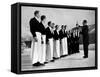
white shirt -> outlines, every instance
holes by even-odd
[[[57,30],[58,35],[59,34],[59,30]]]
[[[39,23],[40,21],[40,19],[35,16],[36,19]]]
[[[53,32],[53,30],[50,26],[49,28],[51,32],[52,34]]]

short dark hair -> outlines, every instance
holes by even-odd
[[[50,26],[51,22],[50,20],[48,23],[48,26]]]
[[[67,27],[67,25],[64,25],[64,27]]]
[[[59,26],[57,25],[54,27],[57,28]]]
[[[87,20],[83,20],[83,23],[87,23]]]
[[[35,17],[39,12],[37,9],[34,13]]]
[[[63,26],[65,25],[61,25],[61,28],[65,27]]]
[[[47,16],[43,15],[41,17],[41,21],[43,21],[46,17]]]

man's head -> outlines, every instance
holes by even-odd
[[[54,27],[55,23],[52,23],[51,28],[54,29]]]
[[[76,23],[76,27],[79,27],[78,20]]]
[[[40,18],[40,13],[37,9],[34,13],[34,16],[38,18]]]
[[[41,21],[45,22],[46,20],[46,16],[44,15],[41,16]]]
[[[78,23],[77,25],[76,23],[76,27],[79,27]]]
[[[55,29],[58,30],[59,26],[57,25],[56,24]]]
[[[87,25],[87,20],[83,20],[83,26]]]
[[[64,30],[64,25],[63,26],[62,24],[61,29]]]
[[[65,31],[67,27],[67,26],[66,24],[64,27]]]
[[[51,27],[52,24],[50,20],[48,23],[49,28],[50,27]]]

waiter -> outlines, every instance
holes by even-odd
[[[41,33],[42,43],[41,47],[42,45],[41,52],[41,56],[42,54],[41,59],[41,63],[44,64],[45,64],[46,60],[46,24],[45,26],[46,17],[47,16],[43,15],[41,17],[40,27],[41,25]]]
[[[71,42],[71,30],[69,30],[68,34],[67,38],[68,36],[68,53],[69,55],[72,54]]]
[[[76,52],[79,53],[79,43],[80,33],[80,29],[78,23],[76,25],[76,30],[75,34],[76,40]]]
[[[72,41],[73,42],[72,45],[72,52],[73,54],[76,53],[76,39],[75,34],[75,30],[73,30]]]
[[[65,33],[64,24],[63,26],[62,24],[61,29],[59,32],[60,39],[61,47],[61,57],[64,57],[66,54],[66,50],[65,49],[66,45],[65,47],[65,41],[64,36],[65,38]]]
[[[52,30],[53,26],[51,21],[48,22],[48,27],[46,29],[46,36],[47,48],[47,62],[50,61],[50,62],[54,62],[53,57],[53,28]]]
[[[83,25],[82,29],[83,41],[84,53],[84,57],[82,58],[88,58],[88,50],[89,40],[88,29],[87,20],[83,20]]]
[[[68,48],[67,35],[67,25],[64,25],[64,35],[65,47],[65,55],[68,55]]]
[[[79,53],[79,42],[80,34],[79,36],[80,32],[80,31],[77,24],[76,23],[77,28],[76,26],[76,52]]]
[[[33,18],[30,20],[30,31],[31,31],[33,38],[32,44],[34,42],[34,47],[32,46],[32,52],[33,52],[33,55],[32,55],[33,57],[32,57],[32,64],[33,66],[39,66],[39,65],[42,65],[42,63],[41,63],[41,26],[39,25],[40,12],[39,11],[36,11],[34,12],[34,18]],[[33,49],[34,48],[34,49]]]
[[[70,37],[71,41],[71,53],[72,55],[75,51],[75,38],[74,40],[75,36],[74,37],[75,34],[73,28],[71,31],[71,39]]]
[[[54,53],[54,58],[56,59],[60,58],[60,44],[59,33],[59,29],[58,31],[59,26],[57,25],[55,26],[54,35],[54,48],[55,46],[54,50],[55,48]]]

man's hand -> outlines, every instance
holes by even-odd
[[[34,37],[35,42],[39,41],[38,40],[37,37]]]
[[[41,41],[42,44],[45,44],[43,43],[45,42]]]

